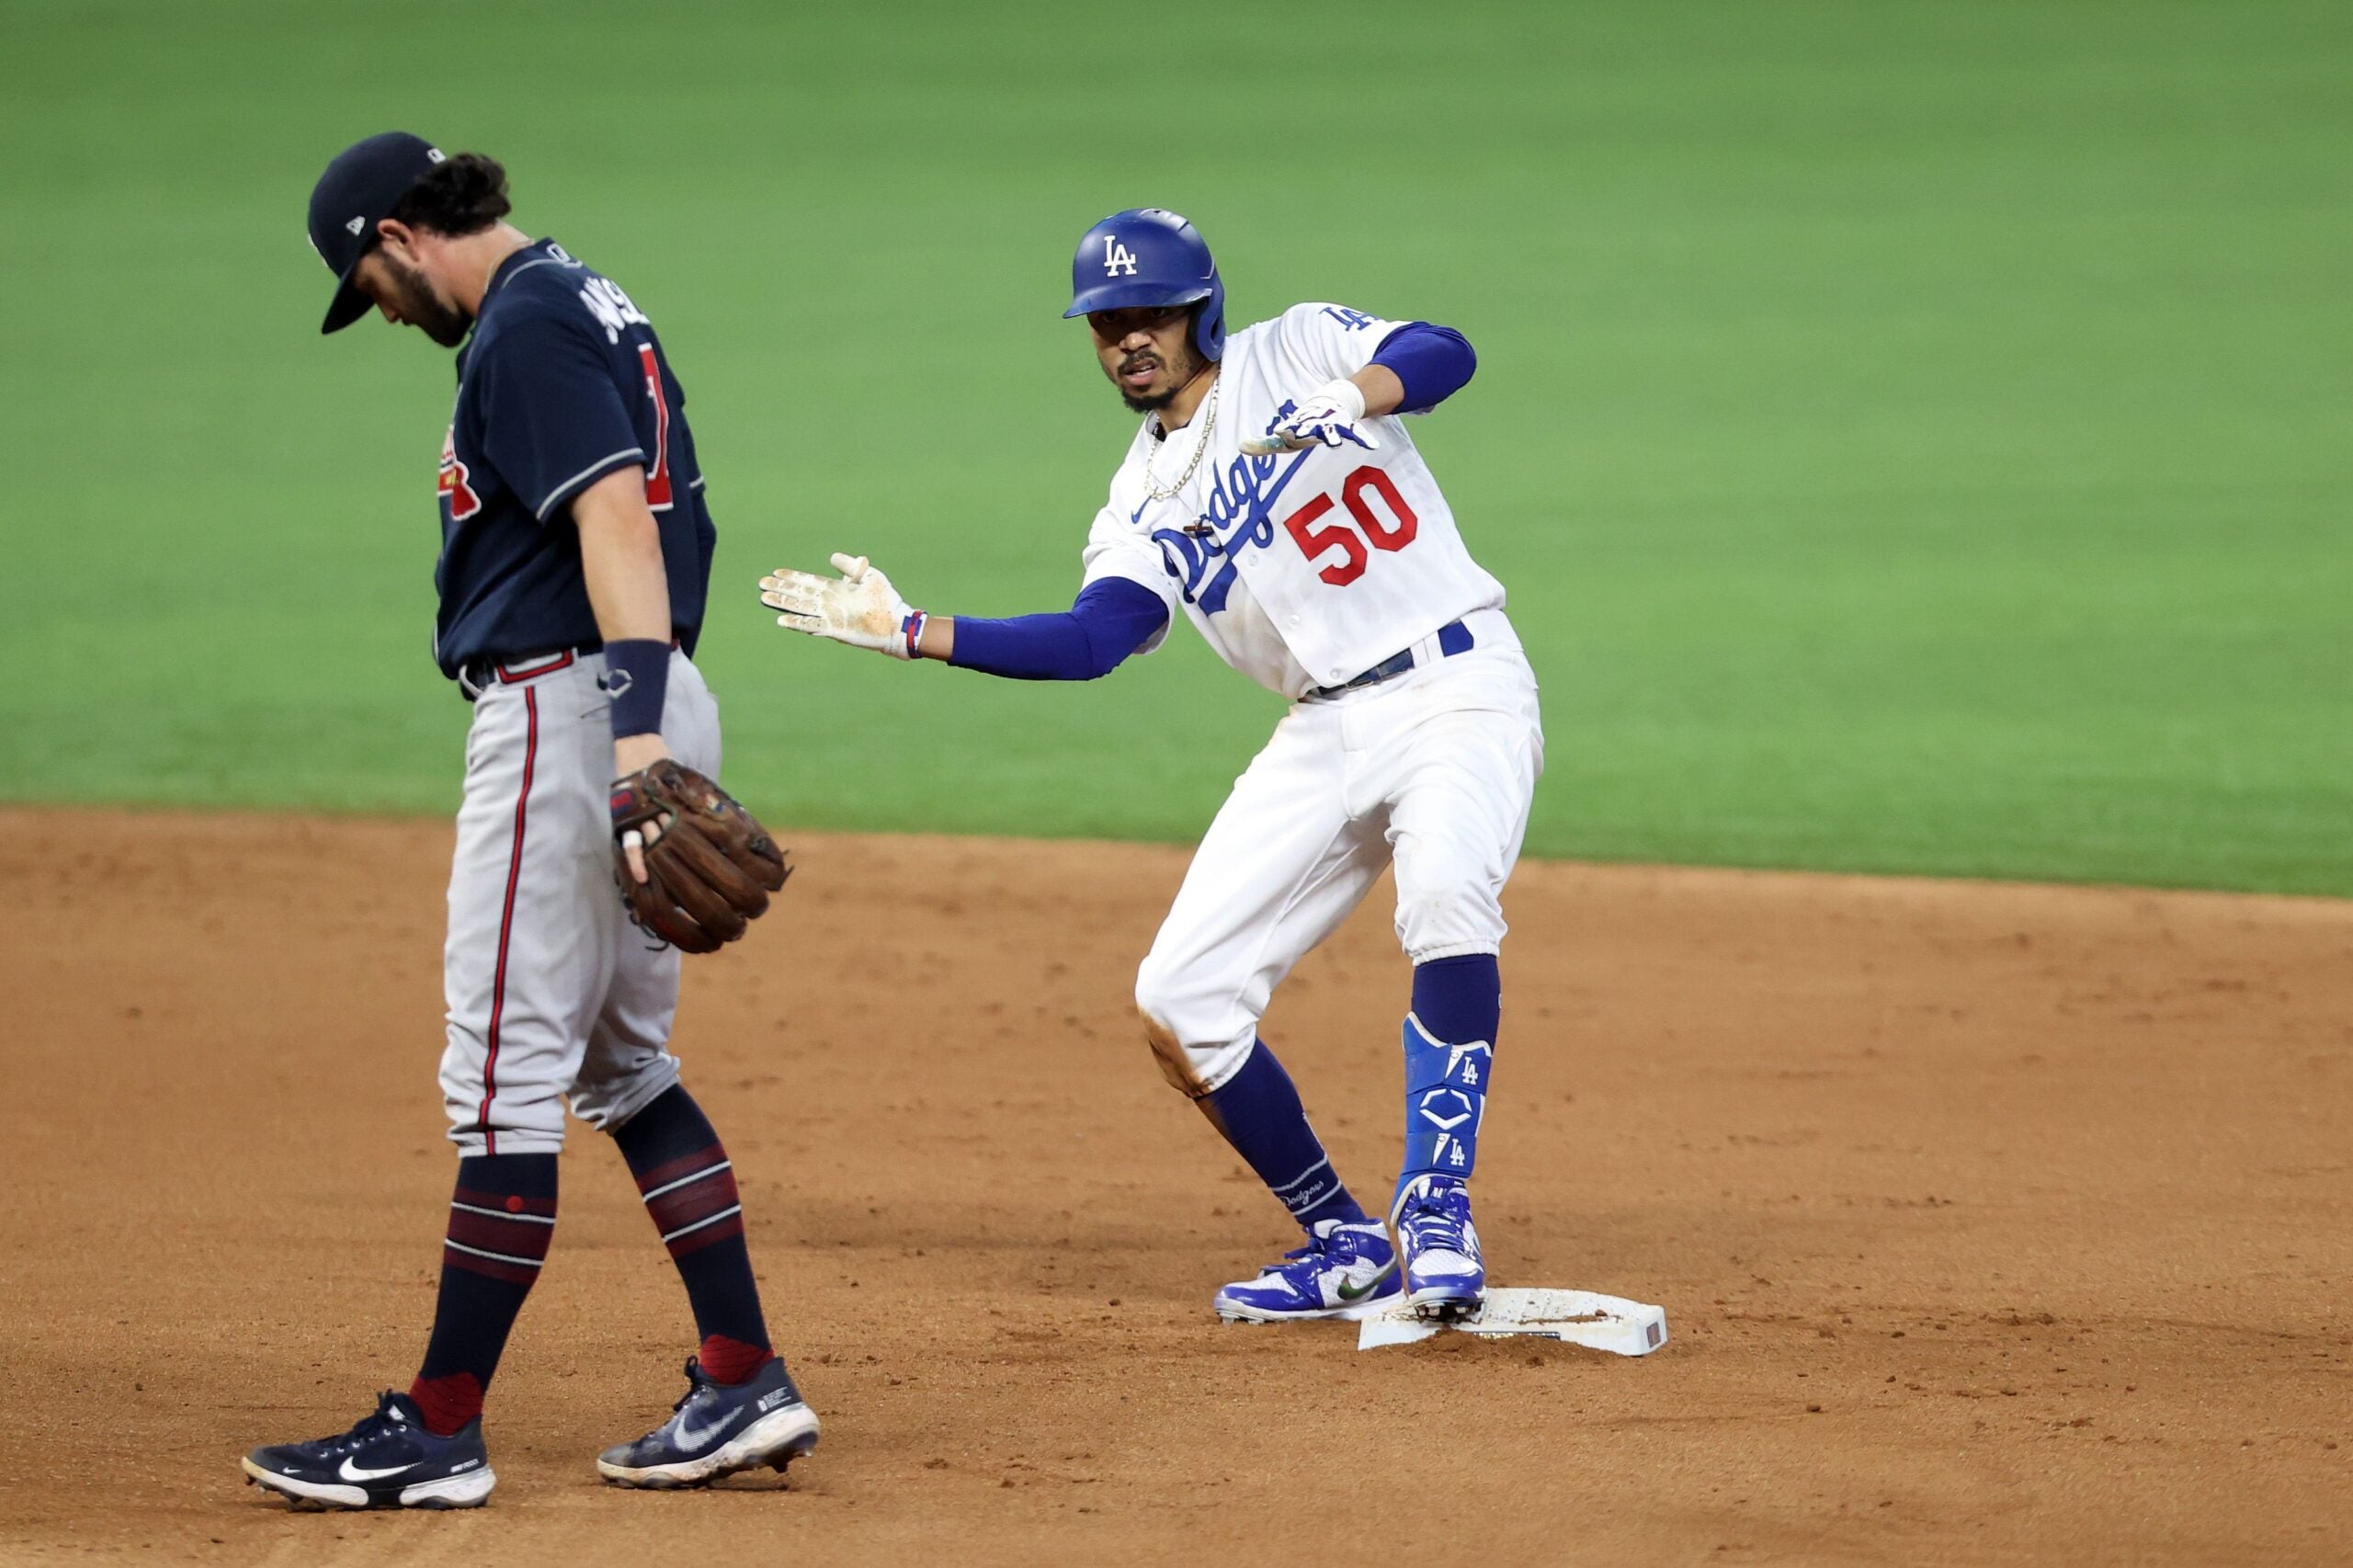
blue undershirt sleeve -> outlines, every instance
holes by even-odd
[[[1416,414],[1428,412],[1468,382],[1476,369],[1476,356],[1466,338],[1453,329],[1416,321],[1398,327],[1381,343],[1370,362],[1385,366],[1398,376],[1405,393],[1399,413]]]
[[[1105,577],[1085,586],[1070,610],[1005,619],[956,618],[953,665],[1010,678],[1036,680],[1090,680],[1108,674],[1159,631],[1170,613],[1159,595],[1127,578]]]

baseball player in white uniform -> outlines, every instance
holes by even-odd
[[[1179,608],[1226,663],[1293,703],[1211,825],[1137,978],[1136,998],[1162,1072],[1207,1115],[1304,1230],[1302,1245],[1214,1296],[1214,1310],[1231,1322],[1355,1316],[1402,1293],[1416,1314],[1445,1320],[1477,1311],[1485,1272],[1469,1201],[1499,1020],[1500,896],[1519,850],[1544,753],[1536,681],[1504,610],[1504,588],[1468,554],[1447,502],[1398,415],[1427,412],[1468,381],[1476,361],[1459,333],[1314,302],[1226,335],[1222,284],[1204,240],[1179,215],[1151,208],[1119,212],[1089,230],[1075,253],[1070,316],[1086,316],[1103,370],[1142,420],[1086,542],[1082,589],[1070,610],[995,621],[915,610],[866,558],[835,554],[837,578],[780,569],[760,584],[784,627],[907,660],[929,658],[1018,679],[1091,679],[1161,642]],[[1273,991],[1301,957],[1334,932],[1391,864],[1396,872],[1395,931],[1415,971],[1403,1028],[1406,1135],[1403,1167],[1385,1210],[1369,1217],[1334,1171],[1290,1078],[1258,1031]]]

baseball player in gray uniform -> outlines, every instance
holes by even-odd
[[[819,1426],[769,1345],[731,1162],[667,1049],[679,983],[679,952],[632,924],[616,887],[616,825],[631,781],[678,764],[715,777],[722,758],[718,710],[693,661],[715,538],[681,389],[649,321],[621,289],[561,248],[509,225],[505,172],[496,162],[393,131],[364,140],[333,160],[311,198],[310,238],[338,282],[323,330],[338,331],[371,310],[457,350],[457,398],[438,460],[438,665],[474,705],[449,890],[445,974],[449,1025],[439,1077],[458,1159],[433,1328],[415,1381],[340,1435],[255,1449],[243,1465],[250,1480],[304,1506],[449,1508],[482,1505],[495,1484],[481,1430],[483,1399],[516,1317],[548,1256],[566,1108],[615,1140],[683,1279],[700,1336],[686,1398],[661,1426],[598,1460],[605,1479],[628,1486],[684,1486],[808,1451]],[[657,824],[632,821],[625,851],[641,883]]]

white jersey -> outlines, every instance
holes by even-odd
[[[1362,421],[1378,449],[1321,447],[1254,458],[1240,451],[1241,438],[1267,433],[1312,390],[1365,369],[1382,339],[1400,324],[1335,305],[1308,302],[1228,336],[1212,395],[1199,406],[1189,426],[1163,437],[1156,416],[1147,417],[1114,478],[1084,553],[1086,583],[1117,576],[1138,583],[1185,612],[1227,665],[1289,698],[1345,682],[1472,611],[1504,606],[1504,588],[1467,554],[1448,504],[1397,415]],[[1199,462],[1173,498],[1154,500],[1145,470],[1164,491],[1195,463]],[[1165,630],[1141,651],[1158,647]]]

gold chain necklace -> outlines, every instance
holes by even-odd
[[[1173,485],[1163,490],[1154,476],[1154,463],[1158,449],[1165,444],[1165,436],[1148,451],[1144,472],[1148,494],[1153,500],[1163,501],[1176,498],[1197,472],[1213,434],[1222,378],[1222,374],[1214,379],[1200,415],[1200,431],[1191,459]]]

